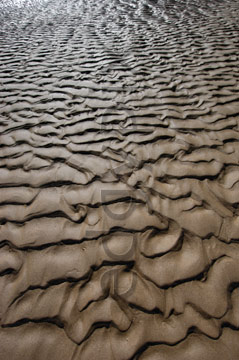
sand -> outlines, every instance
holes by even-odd
[[[238,54],[239,25],[239,3],[235,0],[213,1],[101,0],[37,0],[19,1],[13,0],[0,3],[0,271],[0,360],[239,360],[239,154],[239,60]]]

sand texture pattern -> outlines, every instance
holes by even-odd
[[[0,360],[239,360],[239,2],[235,0],[43,0],[8,0],[0,4]]]

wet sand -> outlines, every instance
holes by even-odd
[[[208,1],[104,0],[100,1],[72,0],[14,0],[0,3],[0,287],[0,360],[203,360],[239,360],[239,148],[239,5],[237,1]]]

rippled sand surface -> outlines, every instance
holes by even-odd
[[[239,68],[239,1],[121,0],[11,0],[0,4],[0,241],[0,360],[50,360],[239,360]]]

